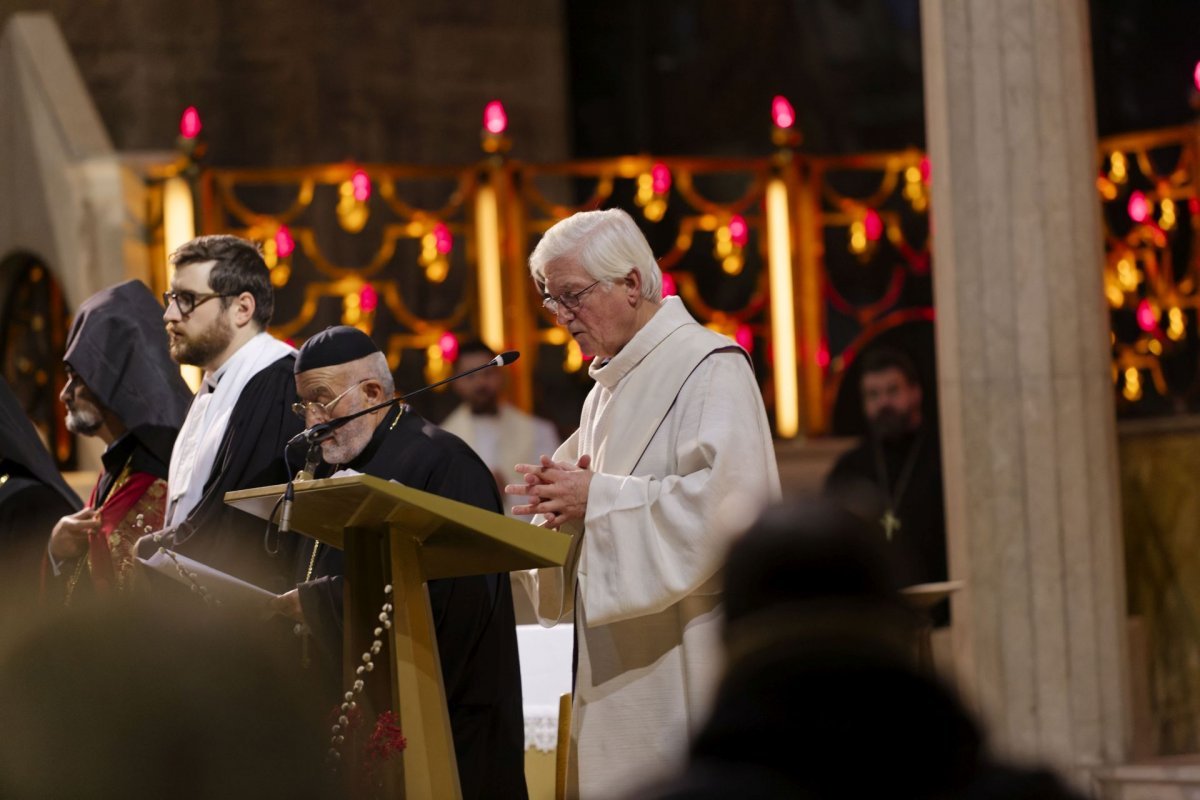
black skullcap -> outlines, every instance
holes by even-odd
[[[317,368],[333,366],[347,363],[381,351],[368,335],[359,329],[351,326],[334,326],[326,329],[310,337],[299,350],[294,369],[296,374]]]

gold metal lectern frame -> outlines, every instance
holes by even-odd
[[[371,638],[386,583],[393,585],[394,622],[390,632],[390,679],[385,691],[371,693],[380,709],[390,707],[400,721],[408,742],[396,780],[409,800],[461,798],[448,712],[426,582],[435,579],[561,565],[566,558],[569,536],[365,474],[296,483],[292,529],[346,552],[344,677],[352,682],[358,658]],[[227,493],[226,503],[267,520],[285,487],[273,486]]]

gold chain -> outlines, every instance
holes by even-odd
[[[314,544],[307,570],[305,576],[304,582],[310,582],[315,567],[315,563],[320,545],[320,542],[314,540]]]
[[[87,555],[78,559],[77,564],[73,573],[68,582],[64,603],[64,607],[70,607],[74,591],[85,566],[90,567],[91,558],[89,552]]]

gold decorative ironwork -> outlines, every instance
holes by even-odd
[[[383,341],[392,367],[409,362],[428,378],[447,369],[438,343],[445,333],[482,335],[490,344],[523,350],[513,389],[519,404],[532,403],[534,379],[580,371],[585,363],[575,344],[544,311],[525,267],[529,253],[544,230],[576,211],[623,205],[636,214],[660,259],[668,290],[678,294],[703,323],[736,337],[751,350],[765,387],[796,371],[803,432],[816,435],[829,429],[842,379],[858,354],[881,336],[933,321],[929,232],[929,161],[920,150],[824,157],[797,153],[798,132],[781,129],[772,135],[779,151],[758,159],[633,156],[542,164],[510,160],[504,131],[483,134],[485,158],[478,163],[446,167],[334,164],[288,169],[203,169],[199,178],[203,231],[229,231],[262,241],[279,295],[274,333],[297,340],[336,320],[357,325]],[[1195,368],[1179,379],[1181,358],[1196,361],[1200,281],[1200,203],[1197,199],[1198,126],[1104,139],[1098,155],[1097,191],[1105,210],[1105,293],[1113,311],[1113,380],[1123,408],[1192,390]],[[769,253],[790,262],[795,364],[779,373],[780,335],[773,327]],[[773,246],[767,204],[769,186],[780,186],[787,217]],[[356,175],[367,182],[369,197],[354,194]]]
[[[261,241],[279,297],[273,333],[295,341],[334,321],[356,325],[385,341],[390,364],[400,365],[406,351],[431,374],[440,374],[444,366],[434,349],[443,333],[480,333],[532,352],[523,360],[514,394],[528,406],[532,396],[532,378],[541,348],[561,349],[559,364],[566,372],[581,370],[585,363],[577,348],[544,311],[524,265],[534,242],[550,225],[576,211],[625,204],[640,208],[671,292],[678,293],[703,323],[737,338],[751,350],[764,376],[770,375],[773,354],[768,257],[767,187],[782,180],[786,210],[783,259],[796,274],[793,301],[799,310],[798,357],[801,391],[805,433],[820,433],[828,427],[830,400],[824,386],[831,353],[824,320],[852,305],[852,323],[868,329],[898,304],[894,291],[861,306],[842,297],[824,270],[823,233],[876,213],[891,245],[913,251],[927,273],[927,250],[908,243],[899,213],[882,207],[901,188],[910,213],[923,213],[928,187],[913,182],[922,155],[913,151],[847,160],[800,157],[787,148],[800,140],[791,134],[773,157],[739,159],[626,157],[542,165],[508,160],[498,146],[483,163],[451,167],[333,164],[281,169],[203,169],[198,180],[204,232],[228,231]],[[866,197],[853,197],[824,180],[828,172],[878,171],[882,178]],[[353,194],[359,177],[374,189],[368,197]],[[502,314],[502,332],[486,328]],[[865,247],[859,267],[873,268]],[[488,284],[475,271],[489,263]],[[838,347],[834,373],[847,356]],[[430,292],[442,292],[441,303],[429,303]],[[495,198],[480,205],[483,191]]]
[[[1197,360],[1200,347],[1195,331],[1200,300],[1200,124],[1112,137],[1101,140],[1096,185],[1101,202],[1105,242],[1104,289],[1113,320],[1113,377],[1119,409],[1129,413],[1148,414],[1186,410],[1194,403],[1197,386]]]

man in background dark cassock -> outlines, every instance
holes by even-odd
[[[58,519],[79,509],[81,505],[80,499],[66,483],[34,427],[5,380],[0,376],[0,584],[0,591],[10,591],[15,598],[29,597],[36,587],[39,567],[47,536]]]
[[[865,353],[861,376],[862,404],[869,432],[858,445],[841,456],[826,479],[825,491],[847,509],[877,524],[877,529],[892,551],[899,579],[907,586],[947,580],[947,569],[940,447],[936,420],[925,420],[922,413],[923,390],[912,361],[902,352],[886,347]],[[935,622],[943,625],[948,618],[948,604],[943,602],[932,611]]]
[[[171,456],[166,531],[161,543],[193,558],[275,592],[288,589],[295,537],[264,538],[264,522],[223,503],[227,491],[283,483],[289,478],[283,452],[287,441],[304,427],[290,411],[296,394],[292,373],[296,350],[266,333],[275,303],[268,270],[256,245],[232,235],[202,236],[183,245],[170,257],[175,268],[170,291],[164,294],[166,328],[171,356],[178,363],[200,366],[205,377],[186,417]],[[151,555],[159,544],[149,541],[139,546],[142,558]]]
[[[507,575],[492,574],[428,581],[428,586],[463,798],[526,798],[522,699],[511,586]],[[398,404],[364,416],[345,425],[321,445],[323,463],[315,475],[323,478],[340,469],[354,470],[499,513],[504,511],[490,470],[466,444]],[[309,339],[299,351],[295,368],[299,410],[309,425],[374,406],[396,394],[385,356],[364,332],[344,326],[325,330]],[[341,675],[343,553],[314,541],[307,541],[296,560],[296,588],[277,598],[276,609],[309,627],[331,673]]]
[[[59,395],[67,410],[66,426],[74,434],[99,437],[106,444],[100,473],[85,509],[61,518],[52,531],[44,579],[56,577],[54,594],[68,604],[82,593],[104,596],[127,590],[134,560],[134,543],[148,529],[161,528],[166,505],[166,484],[171,450],[192,396],[167,350],[167,338],[161,323],[162,309],[145,284],[133,279],[95,294],[80,306],[68,336],[64,361],[69,380]]]

